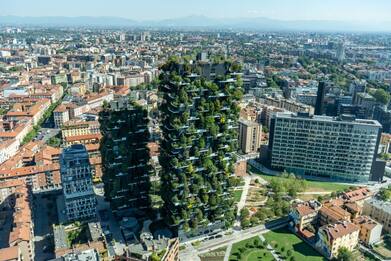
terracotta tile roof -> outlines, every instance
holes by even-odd
[[[100,144],[98,143],[94,143],[96,144],[86,144],[85,146],[88,152],[94,151],[98,151],[100,148]]]
[[[352,191],[343,193],[342,197],[346,200],[349,201],[353,202],[358,201],[371,197],[373,194],[368,188],[364,187],[357,189]]]
[[[356,202],[351,202],[347,203],[344,205],[347,209],[357,213],[360,212],[361,208]]]
[[[325,205],[323,205],[319,212],[321,216],[327,217],[328,219],[330,218],[337,221],[340,220],[346,220],[350,219],[350,213],[346,211],[339,206],[335,205],[328,205],[330,206]]]
[[[11,246],[13,247],[9,247],[0,249],[0,261],[17,260],[18,260],[19,256],[19,250],[18,246]]]
[[[46,165],[42,166],[31,166],[18,168],[11,170],[0,170],[0,179],[6,179],[12,177],[18,177],[23,176],[34,175],[39,173],[52,171],[57,170],[61,169],[60,168],[59,164],[55,163],[55,164]]]
[[[369,230],[371,230],[378,225],[380,225],[379,223],[367,216],[360,216],[353,220],[353,223],[359,226],[364,227]]]
[[[343,221],[344,222],[340,222],[333,224],[326,225],[320,228],[320,230],[324,231],[325,233],[328,237],[329,242],[333,241],[338,238],[351,234],[354,232],[359,231],[359,227],[352,223],[351,222]]]
[[[61,104],[58,106],[57,107],[54,111],[55,112],[66,112],[67,110],[66,106],[65,106]]]
[[[306,216],[315,212],[317,211],[306,204],[303,204],[298,206],[297,205],[296,209],[299,214],[303,217],[304,216]]]

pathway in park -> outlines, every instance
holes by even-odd
[[[244,181],[245,183],[243,187],[243,192],[242,192],[240,200],[237,205],[238,210],[237,211],[237,217],[238,217],[235,223],[235,227],[240,227],[240,220],[239,215],[240,217],[240,212],[243,208],[245,205],[246,200],[248,193],[248,191],[250,186],[251,178],[252,180],[251,176],[247,175],[248,176],[244,176]]]
[[[227,247],[224,258],[224,261],[229,261],[230,254],[232,249],[232,245],[234,244],[230,243]]]
[[[266,247],[273,256],[275,260],[279,261],[281,260],[273,247],[269,244],[268,243],[267,247]],[[264,235],[260,234],[259,237],[262,242],[264,242],[266,239],[262,236]]]

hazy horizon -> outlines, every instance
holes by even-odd
[[[123,18],[141,21],[152,20],[173,19],[191,16],[206,16],[212,18],[251,18],[260,17],[281,20],[304,20],[361,22],[376,23],[391,22],[391,1],[385,0],[364,0],[360,1],[354,0],[330,0],[326,1],[318,0],[276,0],[272,2],[264,0],[243,0],[239,1],[227,0],[189,0],[185,3],[179,0],[150,0],[146,2],[119,0],[106,1],[102,0],[70,0],[58,2],[47,0],[0,0],[1,7],[0,16],[48,17],[53,16],[76,17],[84,16],[97,17],[105,16]]]

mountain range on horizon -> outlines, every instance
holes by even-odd
[[[361,32],[391,32],[391,22],[356,22],[317,20],[294,20],[290,21],[273,19],[261,17],[241,18],[214,18],[194,15],[185,17],[159,20],[153,20],[139,21],[126,18],[114,17],[100,17],[84,16],[74,17],[56,16],[34,17],[30,16],[26,17],[16,16],[0,16],[0,26],[19,26],[23,25],[40,26],[51,26],[55,27],[66,26],[84,26],[107,27],[142,27],[165,28],[193,28],[226,29],[243,29],[263,31],[320,31]]]

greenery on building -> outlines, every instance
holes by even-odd
[[[161,83],[159,89],[164,101],[160,107],[162,122],[163,138],[161,144],[160,164],[162,165],[162,197],[165,203],[164,208],[168,223],[175,227],[188,231],[217,222],[224,222],[226,226],[232,226],[235,217],[234,196],[233,185],[236,181],[234,174],[234,165],[236,161],[234,153],[237,149],[237,124],[239,113],[237,102],[242,95],[240,74],[235,74],[241,68],[233,63],[225,62],[214,64],[192,64],[180,61],[176,58],[171,58],[162,68],[163,72],[160,78]],[[208,78],[208,70],[215,71],[216,77]]]
[[[150,176],[153,171],[149,161],[150,160],[149,151],[147,144],[149,137],[147,111],[143,108],[134,104],[131,100],[126,100],[121,108],[111,108],[110,104],[104,104],[104,108],[99,117],[100,124],[103,137],[101,141],[101,150],[104,188],[105,192],[105,197],[110,201],[111,207],[115,212],[123,208],[130,209],[139,210],[146,214],[150,214],[150,190],[151,186],[150,181]]]

